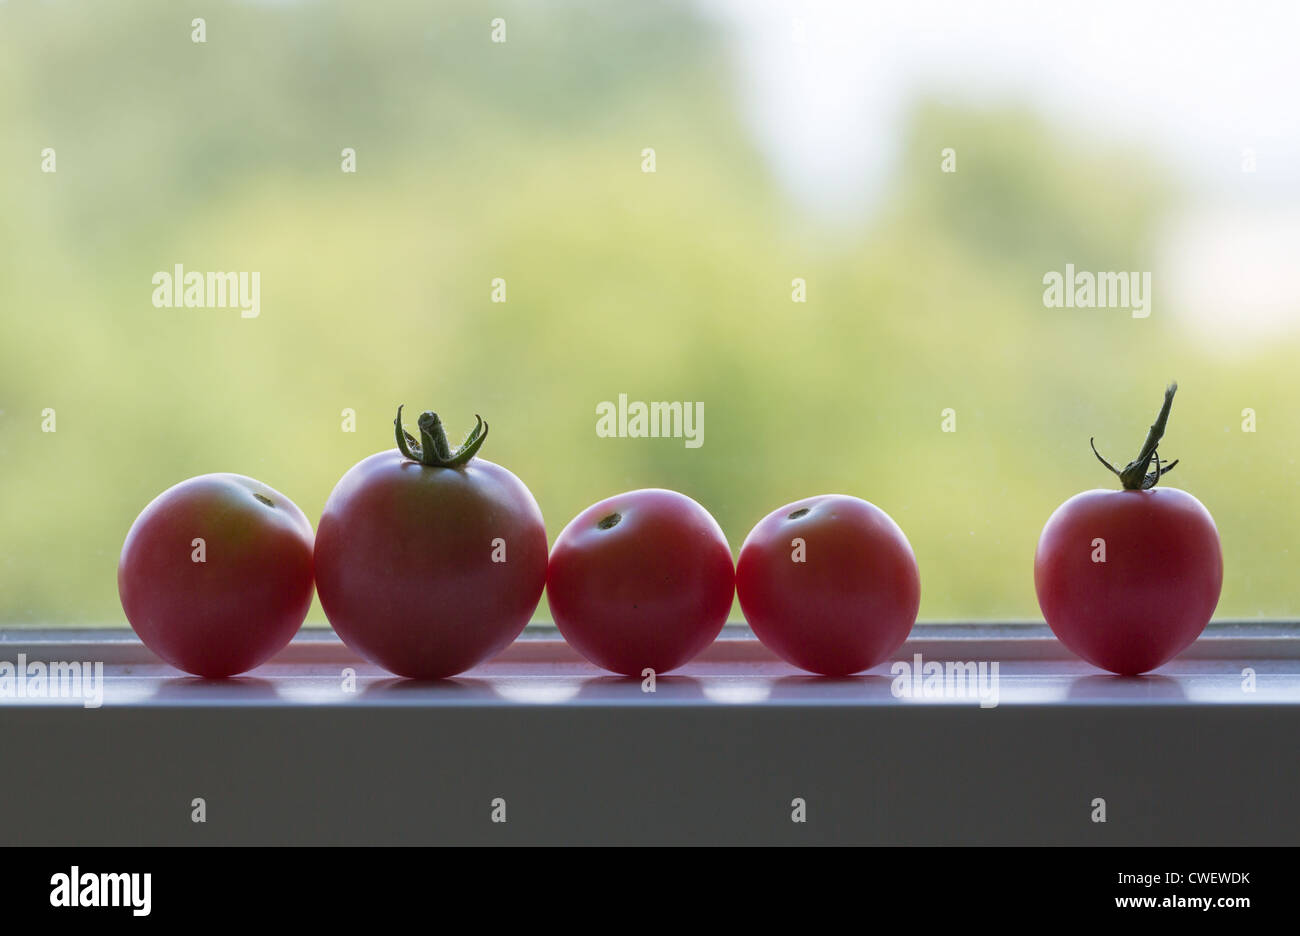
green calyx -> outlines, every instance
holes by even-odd
[[[403,406],[399,406],[394,422],[397,445],[404,456],[425,466],[448,468],[464,465],[477,454],[488,434],[488,425],[476,414],[476,425],[454,451],[450,447],[441,419],[432,411],[423,412],[417,421],[422,440],[418,440],[403,428],[401,418]]]
[[[1164,475],[1170,472],[1179,461],[1166,462],[1158,457],[1158,446],[1164,434],[1177,386],[1176,381],[1166,388],[1163,404],[1154,423],[1150,427],[1145,441],[1137,457],[1122,469],[1118,469],[1099,454],[1092,438],[1090,444],[1094,454],[1103,465],[1119,478],[1125,490],[1148,490],[1154,487]],[[1153,459],[1155,464],[1154,472],[1149,471]]]

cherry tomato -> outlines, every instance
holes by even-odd
[[[236,474],[210,474],[188,479],[163,492],[142,511],[128,532],[118,566],[118,589],[126,617],[144,644],[169,664],[197,676],[217,678],[235,675],[256,667],[284,648],[297,632],[310,607],[313,590],[312,529],[306,517],[292,501],[264,483]]]
[[[1160,414],[1137,458],[1121,470],[1097,456],[1121,480],[1124,490],[1088,490],[1069,499],[1051,515],[1040,537],[1035,558],[1035,585],[1040,607],[1052,631],[1073,652],[1094,665],[1121,675],[1142,674],[1167,662],[1191,644],[1209,622],[1219,598],[1223,572],[1221,548],[1214,520],[1198,499],[1183,490],[1154,486],[1177,462],[1166,463],[1156,454],[1177,385],[1170,385]]]
[[[737,565],[737,595],[748,624],[762,643],[789,663],[820,675],[843,676],[866,670],[888,659],[905,641],[915,621],[920,601],[919,571],[911,546],[900,528],[884,511],[864,500],[846,495],[822,495],[788,504],[770,513],[752,529],[742,546]]]
[[[547,545],[543,517],[529,489],[506,468],[476,456],[488,432],[481,419],[463,445],[452,452],[437,414],[426,412],[419,419],[422,444],[402,429],[400,407],[395,425],[398,448],[371,455],[349,470],[331,493],[320,520],[315,551],[317,586],[325,614],[344,643],[366,659],[400,676],[426,680],[455,676],[494,655],[517,637],[537,607],[546,579]]]
[[[720,526],[700,504],[680,493],[658,488],[625,493],[600,501],[576,516],[559,535],[551,552],[547,582],[548,602],[555,622],[565,639],[591,663],[616,673],[639,677],[646,668],[662,674],[683,665],[714,641],[725,623],[734,597],[734,568],[729,547]]]

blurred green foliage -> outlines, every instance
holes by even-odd
[[[120,543],[137,512],[161,490],[195,473],[235,470],[289,494],[315,522],[332,485],[353,462],[391,444],[395,406],[438,409],[456,435],[481,412],[493,428],[483,455],[513,469],[535,492],[553,537],[586,504],[621,490],[654,485],[682,490],[711,509],[737,550],[750,526],[776,506],[817,492],[855,493],[887,509],[910,536],[923,573],[923,619],[1037,618],[1031,571],[1035,538],[1052,509],[1074,492],[1113,483],[1088,452],[1088,436],[1120,463],[1135,453],[1169,378],[1182,382],[1163,455],[1184,459],[1173,482],[1200,496],[1219,522],[1227,564],[1220,616],[1292,616],[1297,505],[1293,341],[1228,357],[1188,340],[1175,307],[1162,305],[1151,233],[1179,202],[1179,192],[1145,156],[1094,138],[1064,140],[1017,105],[977,111],[936,100],[915,100],[883,207],[854,226],[824,224],[788,202],[738,115],[734,79],[715,30],[685,6],[622,4],[296,4],[80,4],[0,4],[0,625],[121,624],[114,573]],[[1071,261],[1081,270],[1153,270],[1153,317],[1136,321],[1123,312],[1043,309],[1041,277]],[[260,271],[262,316],[244,321],[234,309],[154,309],[151,276],[180,262],[189,270]],[[622,392],[634,400],[704,401],[705,441],[597,438],[595,405]],[[959,172],[940,173],[940,149],[959,146]],[[191,16],[207,17],[207,44],[190,42]],[[508,42],[489,42],[490,17],[507,19]],[[1261,431],[1241,433],[1242,408],[1256,408]],[[58,173],[40,172],[42,148],[56,148]],[[358,173],[340,172],[342,148],[356,148]],[[490,302],[492,278],[507,279],[508,302]],[[808,303],[791,302],[792,278],[807,279]],[[656,148],[657,172],[641,172],[642,148]],[[40,431],[44,408],[57,410],[57,433]],[[956,410],[957,432],[941,432],[941,411]],[[341,432],[343,409],[356,410],[357,432]]]

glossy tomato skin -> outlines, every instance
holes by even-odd
[[[681,493],[659,489],[644,489],[625,493],[597,502],[573,519],[555,541],[548,568],[547,597],[554,621],[566,640],[591,663],[615,673],[637,677],[648,667],[660,675],[684,665],[715,640],[725,623],[734,598],[734,568],[729,546],[719,525],[701,505]]]
[[[742,546],[737,566],[737,595],[748,624],[763,644],[791,664],[821,675],[844,676],[866,670],[887,660],[905,641],[915,621],[920,603],[920,578],[915,556],[905,534],[887,513],[865,500],[845,495],[822,495],[794,502],[771,512],[752,529]]]
[[[1049,519],[1041,535],[1035,558],[1035,584],[1040,607],[1053,632],[1070,650],[1094,665],[1120,675],[1138,675],[1160,666],[1191,645],[1209,621],[1220,597],[1223,569],[1219,537],[1211,515],[1195,496],[1179,489],[1160,487],[1145,491],[1095,490],[1080,493],[1060,506]],[[1105,562],[1094,561],[1103,545]]]
[[[538,605],[546,579],[547,545],[543,517],[529,489],[509,470],[477,456],[458,468],[424,466],[391,449],[366,458],[347,472],[333,490],[322,513],[316,541],[317,588],[326,616],[344,643],[366,659],[400,676],[429,681],[459,674],[499,652],[518,636]]]
[[[237,474],[209,474],[185,480],[161,494],[144,509],[128,532],[118,564],[118,589],[125,615],[142,642],[167,663],[199,677],[216,678],[233,676],[256,667],[284,648],[297,632],[310,607],[313,590],[312,531],[307,518],[291,500],[263,483]]]

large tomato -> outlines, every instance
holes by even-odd
[[[734,568],[729,547],[720,526],[702,506],[685,495],[670,490],[652,489],[628,492],[598,502],[575,517],[559,535],[551,552],[546,593],[555,623],[567,641],[592,663],[616,673],[639,677],[646,668],[663,673],[684,665],[714,640],[725,623],[734,597]]]
[[[920,583],[916,560],[907,538],[889,515],[867,501],[845,495],[823,495],[788,504],[769,514],[754,527],[743,544],[737,564],[737,595],[745,617],[757,637],[773,652],[798,667],[824,675],[842,676],[866,670],[888,659],[906,639],[916,619],[920,598]]]
[[[118,589],[126,617],[144,644],[169,664],[195,675],[211,678],[231,676],[252,669],[282,649],[297,632],[309,609],[313,592],[312,531],[307,518],[292,501],[269,486],[238,474],[209,474],[185,480],[162,493],[143,510],[128,532],[118,564]]]
[[[1070,498],[1053,513],[1040,536],[1035,558],[1035,584],[1040,607],[1053,632],[1069,649],[1092,664],[1120,675],[1135,675],[1154,669],[1176,656],[1197,638],[1212,616],[1220,595],[1223,567],[1219,537],[1211,515],[1195,496],[1181,490],[1154,486],[1177,462],[1166,463],[1157,453],[1177,385],[1168,387],[1162,408],[1137,458],[1121,470],[1097,456],[1121,480],[1123,490],[1090,490]]]
[[[488,432],[481,419],[461,447],[452,452],[437,414],[426,412],[419,418],[420,443],[402,429],[400,407],[395,425],[398,448],[371,455],[348,471],[330,494],[320,520],[315,553],[317,587],[325,614],[343,642],[363,657],[400,676],[429,680],[454,676],[494,655],[517,637],[537,607],[546,579],[547,545],[542,515],[529,489],[509,470],[476,456]]]

